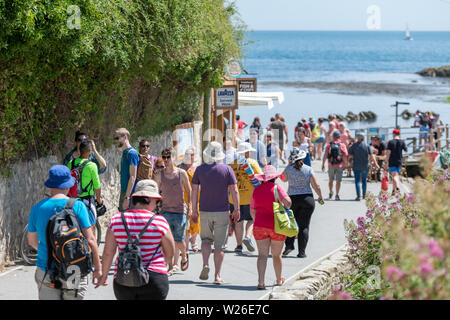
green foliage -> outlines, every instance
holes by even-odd
[[[94,138],[98,144],[109,145],[114,128],[127,127],[133,135],[156,135],[182,122],[192,121],[199,108],[201,94],[207,89],[222,85],[225,64],[230,57],[241,58],[245,27],[239,20],[234,5],[220,0],[129,0],[0,0],[0,127],[0,163],[5,164],[67,150],[72,143],[74,131],[80,128]],[[79,28],[77,28],[77,12],[72,8],[75,4],[79,9]]]

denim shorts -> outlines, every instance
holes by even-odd
[[[396,172],[400,173],[401,172],[401,168],[400,167],[392,166],[393,167],[389,167],[389,171],[392,172]]]
[[[177,213],[165,211],[164,210],[161,214],[167,221],[169,225],[173,235],[175,243],[176,242],[182,242],[186,239],[185,238],[187,223],[186,214],[182,213]]]

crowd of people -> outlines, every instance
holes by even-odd
[[[203,264],[199,279],[208,281],[211,269],[210,258],[213,251],[213,284],[224,284],[221,274],[228,239],[233,233],[236,239],[235,252],[240,253],[245,248],[250,252],[257,250],[258,289],[265,290],[265,272],[270,252],[276,276],[276,285],[282,285],[285,279],[282,275],[282,258],[294,251],[297,238],[297,258],[305,258],[309,234],[309,226],[315,207],[314,191],[319,202],[323,204],[322,191],[311,164],[314,160],[321,161],[323,171],[328,160],[329,199],[340,200],[339,193],[344,170],[354,171],[357,200],[366,196],[369,159],[378,170],[381,166],[375,154],[385,156],[384,169],[390,171],[394,179],[394,192],[398,191],[398,176],[402,153],[406,148],[398,130],[393,130],[394,137],[386,147],[375,140],[370,146],[364,143],[364,135],[357,135],[355,140],[343,123],[331,118],[326,128],[323,118],[318,120],[302,118],[296,127],[292,149],[288,145],[288,129],[282,117],[277,114],[264,129],[257,117],[251,125],[249,138],[245,142],[242,130],[249,125],[239,120],[236,133],[237,149],[233,145],[232,137],[225,137],[222,143],[211,141],[203,152],[203,163],[196,159],[194,147],[187,148],[181,164],[176,164],[176,151],[171,147],[164,149],[159,157],[151,154],[149,140],[141,140],[137,151],[132,145],[130,133],[123,127],[113,133],[114,144],[121,150],[120,181],[120,192],[118,209],[109,222],[102,256],[95,240],[95,224],[98,208],[104,206],[99,175],[105,172],[107,164],[86,134],[78,131],[75,136],[75,148],[64,158],[64,165],[53,166],[44,185],[50,189],[50,197],[35,204],[31,210],[28,227],[28,241],[38,252],[36,276],[40,299],[83,299],[87,289],[87,275],[83,274],[75,289],[54,265],[61,261],[50,260],[51,245],[46,227],[53,214],[64,209],[72,196],[80,199],[72,209],[79,222],[80,234],[88,240],[92,262],[92,281],[96,288],[106,286],[110,267],[115,264],[113,288],[116,299],[166,299],[169,288],[169,278],[176,270],[186,271],[189,267],[189,251],[201,252]],[[124,251],[130,244],[129,233],[138,240],[143,265],[148,275],[148,284],[140,287],[128,287],[115,280],[121,265],[119,255],[113,262],[116,252]],[[275,232],[273,202],[279,202],[287,209],[291,208],[298,226],[298,237],[286,237]],[[248,172],[241,163],[244,158],[259,184],[255,185]],[[276,179],[289,183],[287,192]],[[286,165],[279,174],[280,162]],[[196,244],[199,235],[202,247]],[[77,189],[76,196],[70,193]]]

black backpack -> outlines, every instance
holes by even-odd
[[[59,279],[68,280],[71,275],[79,276],[83,277],[92,272],[92,253],[86,236],[73,209],[75,204],[78,199],[74,198],[69,198],[63,210],[51,217],[46,228],[46,234],[48,254],[47,270],[51,270],[54,263],[54,271],[52,274],[52,282]]]
[[[119,285],[130,287],[141,287],[149,283],[149,274],[142,264],[142,258],[139,243],[140,239],[156,216],[156,214],[152,216],[138,235],[136,239],[132,239],[123,212],[121,212],[121,218],[128,237],[127,243],[123,249],[119,252],[117,267],[117,272],[115,280]],[[150,260],[152,260],[158,250],[159,246],[155,250],[155,252]]]
[[[341,142],[337,143],[331,142],[330,144],[330,148],[329,152],[328,159],[331,163],[331,164],[335,165],[339,164],[343,162],[343,159],[340,146]]]

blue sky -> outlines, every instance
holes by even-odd
[[[450,0],[235,0],[242,19],[251,30],[368,30],[368,20],[373,21],[378,21],[379,30],[405,30],[407,22],[410,29],[416,31],[450,31]],[[374,10],[367,14],[368,7],[377,6],[379,15],[375,16]]]

